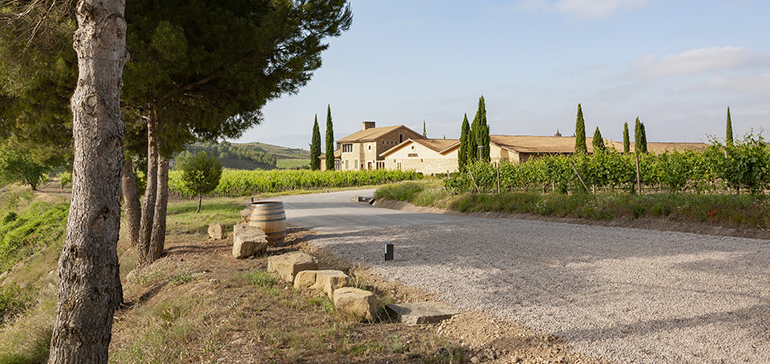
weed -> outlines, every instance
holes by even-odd
[[[258,270],[254,270],[256,271],[251,271],[245,274],[246,278],[252,283],[261,287],[266,287],[270,288],[276,285],[278,282],[277,278],[272,274],[264,271]]]

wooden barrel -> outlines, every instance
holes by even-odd
[[[286,230],[286,220],[283,203],[279,201],[260,201],[250,203],[251,211],[249,218],[249,225],[259,227],[264,231],[271,246],[277,244],[283,243],[285,238]]]

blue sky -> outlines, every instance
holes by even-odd
[[[336,139],[356,131],[364,120],[376,121],[378,126],[403,124],[421,133],[424,120],[430,138],[458,138],[464,113],[471,121],[476,111],[479,96],[484,95],[491,134],[553,135],[558,128],[564,136],[574,133],[577,104],[582,103],[589,137],[598,125],[605,139],[621,140],[624,121],[632,125],[637,116],[645,125],[649,141],[708,141],[710,134],[724,138],[726,110],[730,105],[735,136],[770,127],[770,0],[543,0],[495,1],[351,0],[354,16],[352,28],[340,37],[331,39],[322,67],[299,93],[271,101],[264,109],[264,123],[248,131],[236,142],[261,142],[308,149],[314,114],[318,114],[323,136],[327,104],[331,105]]]

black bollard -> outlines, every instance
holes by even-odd
[[[385,261],[389,261],[394,259],[394,245],[391,243],[387,243],[386,246]]]

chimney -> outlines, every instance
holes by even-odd
[[[375,128],[375,122],[373,121],[364,121],[362,124],[362,130],[366,130],[371,128]]]

